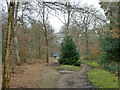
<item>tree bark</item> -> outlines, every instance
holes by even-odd
[[[40,39],[39,40],[39,58],[41,58],[41,50]]]
[[[69,28],[70,16],[70,4],[69,0],[68,0],[67,5],[67,9],[68,15],[67,22],[66,31],[66,35],[70,34],[67,32],[69,32]]]
[[[85,33],[86,43],[85,41],[86,47],[86,55],[89,55],[89,45],[88,40],[88,36],[87,32],[88,32],[87,28],[85,29]]]
[[[20,60],[19,53],[19,49],[17,37],[15,37],[14,40],[16,46],[15,49],[17,57],[17,65],[20,65]]]
[[[17,58],[17,65],[20,65],[20,61],[19,50],[18,41],[16,35],[15,37],[15,33],[13,37],[14,41],[14,48],[12,49],[16,49],[14,51],[16,52]],[[18,0],[16,6],[15,13],[14,24],[14,33],[16,29],[15,28],[17,28],[17,18],[19,5],[19,0]],[[14,53],[13,52],[13,54],[14,54]]]
[[[15,2],[10,2],[10,5],[8,7],[8,26],[7,37],[7,41],[6,52],[5,56],[4,69],[4,76],[3,80],[4,78],[3,83],[4,81],[3,85],[3,89],[7,90],[5,89],[9,88],[10,76],[10,69],[11,59],[12,49],[11,51],[12,44],[13,32],[13,28],[14,14]]]
[[[46,50],[46,63],[49,63],[49,56],[48,52],[49,54],[48,49],[48,41],[47,34],[47,30],[45,22],[45,9],[44,2],[42,3],[43,5],[43,14],[42,12],[43,18],[43,23],[45,34],[45,38]]]

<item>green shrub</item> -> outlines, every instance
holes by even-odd
[[[80,63],[82,62],[78,61],[74,63],[74,66],[80,66],[82,64]]]
[[[116,71],[117,67],[118,69],[118,64],[116,64],[120,62],[120,52],[119,54],[120,48],[120,37],[118,38],[113,38],[111,34],[110,33],[106,33],[105,35],[101,37],[100,42],[101,40],[101,50],[103,53],[101,55],[102,58],[100,59],[102,59],[101,64],[102,65],[104,66],[105,70],[108,70],[113,72]],[[111,64],[112,63],[114,64]]]
[[[117,65],[120,65],[116,62],[111,62],[113,63],[107,62],[105,62],[101,65],[104,66],[105,71],[106,70],[108,70],[112,73],[118,72],[118,68],[119,66]]]
[[[63,39],[65,40],[61,43],[61,47],[60,52],[61,52],[60,57],[58,61],[59,61],[59,63],[67,65],[74,65],[76,62],[76,65],[81,64],[78,62],[79,58],[79,54],[77,50],[76,52],[76,47],[71,36],[67,36]]]

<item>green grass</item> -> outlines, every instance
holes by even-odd
[[[80,69],[80,67],[71,65],[59,65],[57,66],[53,66],[53,68],[57,70],[60,69],[68,70],[75,71],[79,71]]]
[[[82,60],[81,62],[87,64],[85,65],[90,65],[97,68],[101,66],[95,61]]]
[[[94,86],[98,86],[100,88],[118,88],[118,77],[114,76],[110,74],[108,74],[110,73],[104,70],[102,70],[95,68],[97,69],[93,69],[87,73],[88,77],[88,79],[92,82]]]
[[[49,57],[50,60],[54,60],[54,57]]]
[[[91,61],[90,61],[85,64],[90,65],[94,67],[99,67],[100,66],[97,62]]]

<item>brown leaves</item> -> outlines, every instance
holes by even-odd
[[[119,38],[120,36],[120,30],[111,30],[110,33],[111,34],[113,38]]]
[[[21,36],[20,40],[20,44],[25,41],[28,41],[30,39],[30,35],[29,34],[25,34]]]

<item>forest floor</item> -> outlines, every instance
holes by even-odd
[[[12,72],[11,83],[11,88],[55,88],[55,84],[58,77],[59,77],[59,73],[54,70],[52,70],[49,66],[48,68],[48,64],[45,64],[47,63],[40,61],[42,60],[35,60],[39,62],[34,62],[33,64],[29,65],[25,64],[25,65],[15,67],[14,72],[13,74]],[[43,61],[45,61],[44,59]],[[52,63],[51,61],[50,63]]]
[[[35,62],[35,63],[30,65],[26,65],[26,64],[22,66],[16,66],[13,73],[12,72],[11,83],[11,88],[95,88],[92,84],[88,79],[87,75],[84,73],[86,73],[91,69],[94,67],[88,65],[82,64],[80,70],[76,71],[72,70],[58,69],[56,70],[51,67],[55,67],[61,65],[56,61],[58,60],[53,60],[48,64],[47,64],[44,62],[38,61],[40,62]]]

